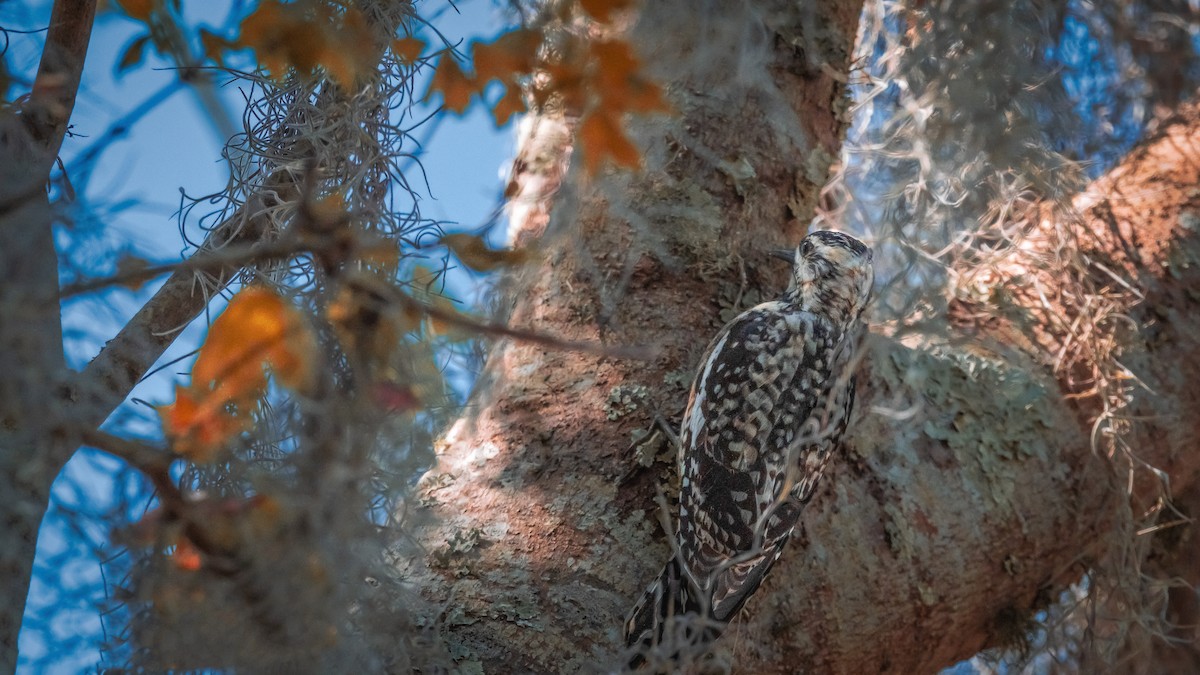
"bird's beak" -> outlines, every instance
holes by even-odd
[[[783,248],[779,249],[774,249],[769,252],[769,256],[789,262],[794,262],[795,258],[795,249],[791,248]]]

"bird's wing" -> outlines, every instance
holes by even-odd
[[[738,316],[711,343],[693,386],[682,430],[680,517],[679,543],[685,567],[697,585],[716,591],[712,602],[741,607],[737,597],[747,598],[765,574],[794,525],[798,510],[781,497],[793,480],[803,479],[788,471],[789,457],[797,457],[793,445],[825,395],[832,363],[829,357],[841,337],[826,319],[806,312],[782,312],[779,303],[765,303]]]

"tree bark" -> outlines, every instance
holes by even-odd
[[[1044,207],[1024,225],[1022,242],[985,283],[1006,292],[1006,303],[957,301],[937,334],[889,333],[889,325],[874,325],[859,380],[859,401],[846,448],[802,517],[804,527],[715,654],[739,672],[931,672],[989,648],[1024,640],[1034,615],[1123,540],[1135,544],[1126,526],[1160,496],[1161,483],[1137,461],[1162,469],[1177,493],[1194,483],[1200,460],[1191,447],[1200,415],[1200,392],[1187,384],[1200,376],[1200,298],[1192,291],[1200,277],[1200,114],[1191,108],[1077,199],[1077,219]],[[658,415],[677,422],[699,351],[735,306],[782,289],[784,270],[770,267],[763,251],[800,238],[844,129],[843,81],[859,8],[824,2],[809,16],[791,4],[699,16],[666,2],[649,4],[632,34],[650,63],[682,65],[665,76],[681,116],[640,127],[648,169],[636,177],[567,175],[550,210],[545,261],[512,281],[510,323],[570,337],[658,347],[650,363],[631,363],[504,342],[495,345],[465,418],[445,437],[437,466],[422,481],[421,500],[439,520],[421,536],[431,554],[409,574],[442,609],[437,619],[456,659],[495,672],[566,672],[619,665],[621,618],[670,554],[654,494],[672,489],[673,447],[630,441]],[[1124,391],[1131,403],[1111,416],[1117,433],[1093,440],[1103,392]],[[1092,303],[1128,286],[1142,300],[1123,304],[1097,323]],[[1116,361],[1083,348],[1097,338],[1081,334],[1081,325],[1115,346]],[[1131,390],[1087,379],[1096,373],[1138,378]],[[723,31],[740,32],[763,51],[722,43]],[[717,68],[708,49],[730,51]],[[779,133],[790,118],[803,133]],[[1064,248],[1078,266],[1060,266]]]
[[[49,175],[67,128],[76,97],[96,9],[94,0],[58,0],[53,7],[46,42],[32,92],[18,114],[0,111],[0,369],[6,376],[0,386],[0,575],[6,582],[0,586],[0,673],[12,672],[16,667],[17,641],[31,576],[38,530],[58,467],[43,459],[53,448],[63,445],[57,400],[66,372],[59,311],[57,259],[52,229],[53,215],[47,196]]]
[[[647,452],[664,454],[651,468],[639,468],[630,449],[631,434],[651,426],[654,413],[677,420],[694,363],[708,338],[723,322],[720,312],[781,289],[788,270],[768,259],[768,250],[800,240],[845,130],[847,76],[861,3],[821,2],[808,10],[795,3],[710,3],[703,12],[684,2],[646,3],[631,38],[658,81],[667,83],[680,116],[640,122],[634,132],[645,149],[646,170],[637,176],[609,174],[590,181],[576,171],[559,180],[569,120],[546,120],[529,125],[536,132],[519,157],[514,241],[524,241],[544,231],[545,261],[513,282],[510,325],[550,331],[569,339],[655,347],[652,362],[629,362],[506,342],[495,345],[470,407],[480,415],[460,422],[447,437],[438,466],[424,479],[422,496],[442,522],[423,538],[431,552],[429,569],[411,569],[412,578],[442,607],[452,650],[464,664],[483,662],[488,672],[567,672],[614,662],[621,617],[668,556],[653,506],[658,477],[674,470],[665,442]],[[552,192],[556,196],[549,222],[539,199]]]

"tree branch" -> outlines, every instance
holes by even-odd
[[[769,8],[717,2],[698,14],[688,2],[644,3],[629,39],[658,82],[669,82],[679,118],[640,120],[631,133],[642,144],[645,170],[637,175],[613,173],[585,179],[576,167],[560,182],[570,124],[538,119],[521,126],[527,133],[510,193],[517,192],[511,238],[523,245],[543,232],[543,261],[511,279],[512,324],[535,326],[570,340],[657,346],[656,359],[644,364],[505,342],[492,351],[467,409],[479,412],[458,422],[439,446],[439,463],[422,482],[421,503],[430,503],[438,526],[420,535],[431,553],[428,568],[406,570],[437,607],[454,606],[454,617],[439,628],[452,650],[497,672],[574,672],[618,665],[620,619],[668,557],[653,502],[659,473],[675,469],[670,447],[647,448],[648,468],[626,451],[634,434],[649,427],[656,413],[672,418],[687,396],[680,381],[688,379],[702,347],[718,327],[722,288],[758,295],[784,287],[785,268],[767,263],[769,250],[802,238],[846,123],[829,103],[842,99],[861,3],[771,3]],[[713,68],[712,54],[739,54],[750,52],[737,66]],[[461,555],[449,543],[475,535],[487,543]],[[541,207],[549,193],[556,193],[552,214]],[[730,169],[743,162],[754,178]],[[738,259],[747,261],[745,279],[738,271]],[[820,25],[820,37],[805,32]]]
[[[149,478],[166,506],[178,510],[184,503],[182,495],[170,476],[170,467],[178,457],[161,448],[156,448],[138,441],[121,438],[97,429],[86,429],[81,432],[81,442],[111,455],[123,461]]]
[[[720,643],[718,657],[742,672],[930,672],[1025,636],[1036,614],[1054,602],[1065,587],[1138,535],[1127,525],[1152,507],[1164,487],[1139,461],[1162,470],[1176,492],[1197,484],[1200,459],[1194,448],[1200,417],[1200,295],[1200,115],[1193,107],[1180,123],[1146,144],[1078,200],[1079,219],[1044,209],[1026,225],[1014,258],[987,286],[1011,293],[1015,308],[980,307],[978,317],[950,315],[949,334],[885,336],[877,326],[860,377],[859,399],[846,453],[830,470],[779,565]],[[632,269],[607,339],[617,343],[665,342],[659,362],[635,366],[507,344],[492,353],[470,408],[479,414],[459,421],[439,449],[439,463],[421,485],[441,524],[424,535],[430,565],[410,572],[436,602],[453,604],[456,615],[441,627],[453,650],[501,672],[567,670],[620,663],[620,620],[670,554],[655,518],[654,494],[674,477],[673,449],[663,447],[639,468],[627,441],[659,411],[678,411],[686,394],[675,382],[694,371],[694,357],[719,324],[720,286],[737,278],[692,241],[673,239],[659,251],[638,246],[638,235],[670,228],[678,211],[688,214],[686,227],[753,263],[765,242],[795,240],[787,200],[809,195],[782,156],[810,156],[772,145],[776,137],[754,123],[772,117],[756,108],[756,97],[725,96],[720,73],[672,74],[684,131],[665,123],[646,132],[650,178],[566,181],[552,218],[572,235],[547,243],[547,263],[514,283],[514,316],[524,325],[539,325],[558,334],[592,335],[611,280]],[[1090,329],[1119,347],[1120,377],[1139,382],[1128,408],[1115,410],[1113,455],[1098,453],[1092,437],[1104,390],[1092,369],[1110,357],[1081,348]],[[782,55],[771,70],[815,137],[837,141],[837,122],[820,116],[832,99],[816,76]],[[1080,288],[1112,289],[1114,273],[1145,297],[1090,328],[1076,330],[1074,319],[1094,310]],[[678,21],[688,13],[664,3],[646,8],[643,28],[659,48],[687,54],[670,36],[704,33],[689,26],[655,24],[655,16]],[[711,158],[746,157],[757,179],[734,187]],[[782,288],[763,268],[747,265],[753,291]],[[629,205],[656,204],[666,221],[634,222]],[[446,545],[467,531],[486,542],[463,554]],[[1066,248],[1082,262],[1072,269],[1046,267]],[[732,16],[708,17],[705,27],[736,25]],[[782,10],[772,16],[775,31],[789,24]],[[737,147],[706,147],[726,139]]]
[[[253,246],[261,237],[264,227],[260,221],[262,210],[243,207],[217,226],[209,235],[194,256],[207,263],[199,266],[184,265],[176,270],[152,297],[80,373],[68,394],[73,407],[78,413],[77,422],[79,429],[99,426],[123,400],[176,338],[181,330],[204,311],[213,295],[225,288],[240,270],[244,260],[223,258],[219,252],[226,246]],[[72,449],[55,460],[61,464],[69,459]]]
[[[56,0],[53,6],[46,42],[30,98],[23,111],[33,139],[39,144],[43,160],[31,173],[38,178],[47,175],[63,141],[76,98],[96,12],[96,0]]]

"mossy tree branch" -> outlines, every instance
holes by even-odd
[[[1200,280],[1200,245],[1192,212],[1200,213],[1200,116],[1191,109],[1078,198],[1076,218],[1047,207],[1028,223],[1025,245],[994,284],[1009,291],[1014,307],[983,306],[984,321],[952,312],[936,335],[887,334],[876,325],[860,386],[860,401],[847,450],[804,515],[804,530],[722,643],[720,655],[745,672],[931,672],[990,648],[1023,640],[1035,613],[1106,556],[1128,522],[1160,496],[1161,483],[1139,470],[1132,496],[1125,491],[1130,454],[1098,452],[1091,439],[1099,406],[1078,375],[1089,363],[1058,358],[1076,340],[1060,319],[1085,313],[1087,299],[1064,291],[1076,273],[1098,287],[1114,272],[1145,296],[1101,329],[1113,339],[1120,363],[1146,386],[1128,389],[1133,402],[1121,412],[1121,436],[1145,463],[1163,470],[1176,491],[1194,484],[1200,461],[1187,440],[1197,437],[1200,397],[1188,384],[1200,376],[1200,300],[1190,291]],[[669,553],[656,515],[655,494],[674,472],[670,448],[630,443],[656,416],[678,417],[694,360],[719,323],[725,285],[755,292],[780,286],[761,253],[764,244],[797,240],[817,190],[795,165],[796,148],[776,145],[755,99],[723,100],[719,72],[672,73],[683,121],[645,126],[651,171],[636,179],[591,182],[569,173],[550,212],[548,261],[513,281],[512,322],[583,339],[598,334],[615,343],[660,344],[662,357],[648,366],[504,343],[494,348],[471,409],[446,437],[438,466],[423,482],[424,498],[442,521],[425,535],[430,565],[410,572],[446,610],[441,619],[455,654],[497,672],[576,668],[588,663],[618,664],[620,619]],[[806,55],[775,52],[770,67],[779,90],[828,157],[838,150],[838,86],[828,84]],[[685,232],[648,246],[628,203],[662,214]],[[648,9],[635,33],[679,53],[660,21],[687,13]],[[1085,266],[1046,278],[1043,261],[1060,253],[1065,240]],[[830,6],[825,22],[852,38],[853,21]],[[745,262],[722,267],[706,240]],[[772,15],[776,46],[788,24],[783,10]],[[1034,278],[1062,286],[1048,296],[1031,286]],[[657,147],[671,148],[669,159],[658,165]],[[613,184],[633,194],[614,199]],[[703,34],[686,25],[671,33]]]

